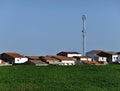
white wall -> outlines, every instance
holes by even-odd
[[[97,61],[107,61],[107,58],[105,57],[99,57],[99,60]]]
[[[20,63],[24,63],[28,61],[28,58],[15,58],[15,62],[16,64]]]
[[[90,58],[81,58],[81,61],[92,61],[92,59]]]
[[[119,55],[112,55],[112,62],[117,62],[119,59],[120,61],[119,56]]]
[[[81,54],[68,54],[67,57],[79,56],[81,56]]]
[[[81,58],[81,61],[86,61],[88,59],[86,58]]]
[[[2,60],[0,60],[0,65],[2,62]]]
[[[52,60],[46,60],[50,63],[48,64],[58,64],[59,65],[63,63],[59,62],[59,60],[54,61]]]
[[[63,65],[75,65],[75,61],[64,60],[62,61]]]
[[[88,58],[88,61],[92,61],[92,58]]]

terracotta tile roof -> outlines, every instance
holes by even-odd
[[[36,64],[46,64],[46,63],[40,60],[29,60],[31,63]]]
[[[28,58],[32,60],[39,60],[40,58],[40,56],[25,56]]]
[[[25,57],[23,55],[13,52],[7,52],[2,54],[6,54],[14,58],[17,57]]]
[[[104,65],[98,62],[86,61],[81,61],[85,64],[94,65]]]
[[[104,52],[104,50],[93,50],[99,52]]]
[[[74,59],[71,57],[59,56],[53,56],[56,58],[60,60],[69,60],[69,61]]]
[[[69,60],[69,61],[74,59],[71,57],[59,56],[45,56],[40,58],[43,58],[41,59],[47,60],[56,61],[57,60],[61,61],[62,60]]]
[[[54,60],[52,61],[59,60],[52,56],[45,56],[43,57],[42,58],[42,59],[47,60]]]

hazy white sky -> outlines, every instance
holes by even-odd
[[[62,51],[76,51],[82,53],[82,20],[81,18],[84,13],[87,17],[86,24],[87,31],[86,29],[87,41],[87,51],[94,49],[101,49],[109,51],[120,51],[120,41],[119,43],[120,37],[120,0],[0,0],[0,29],[1,33],[0,38],[1,43],[0,44],[0,53],[9,51],[16,52],[20,53],[24,55],[54,55],[59,52]]]

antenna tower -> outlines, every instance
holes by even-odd
[[[86,16],[84,15],[82,15],[83,25],[82,33],[83,41],[83,56],[87,55],[86,54],[86,42],[85,29],[85,24]]]

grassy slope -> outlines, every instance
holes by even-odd
[[[27,66],[16,66],[4,67],[0,67],[0,91],[120,91],[120,66],[118,65],[99,66],[91,66],[84,65],[80,66],[66,66],[68,67],[62,66],[49,66],[45,67]]]

